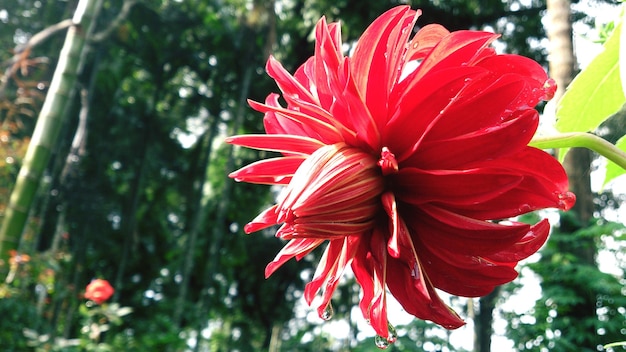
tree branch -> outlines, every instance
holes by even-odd
[[[30,50],[43,42],[53,35],[59,32],[68,28],[74,24],[72,19],[67,19],[48,27],[32,36],[27,43],[17,46],[15,50],[15,54],[13,58],[10,58],[11,62],[15,62],[17,56],[27,50]]]
[[[111,22],[107,28],[93,35],[90,41],[93,43],[101,42],[108,38],[113,32],[113,31],[121,25],[123,21],[125,21],[130,13],[130,12],[133,7],[137,2],[137,0],[125,0],[123,4],[122,8],[118,14]]]
[[[4,73],[0,78],[0,100],[5,96],[6,87],[9,81],[9,77],[13,76],[20,66],[20,62],[28,57],[32,49],[45,41],[53,35],[74,25],[72,19],[67,19],[58,23],[48,27],[32,36],[26,43],[18,46],[14,50],[14,54],[11,58],[6,60],[2,65],[9,65],[8,66]]]

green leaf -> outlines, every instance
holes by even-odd
[[[617,177],[622,175],[626,173],[626,170],[622,168],[613,162],[609,160],[607,166],[605,177],[603,184],[604,186],[609,182]],[[620,138],[616,143],[616,147],[625,152],[626,152],[626,135]]]
[[[619,57],[620,45],[620,34],[623,23],[620,23],[605,44],[604,49],[583,71],[579,73],[570,85],[558,104],[556,114],[557,119],[556,128],[562,132],[587,132],[595,130],[599,125],[619,109],[626,101],[620,77]]]
[[[620,35],[620,39],[619,58],[626,58],[626,31],[621,31]],[[620,65],[620,75],[623,93],[626,97],[626,65]],[[622,5],[622,15],[621,13],[622,20],[622,24],[626,17],[626,7]]]

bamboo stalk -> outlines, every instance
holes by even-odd
[[[39,185],[43,174],[49,161],[55,144],[57,143],[61,128],[67,118],[67,108],[71,100],[78,75],[81,71],[85,54],[84,47],[88,37],[93,30],[94,20],[102,4],[102,0],[80,0],[72,20],[73,24],[68,31],[51,84],[38,119],[27,151],[8,204],[0,230],[0,259],[7,259],[9,251],[17,248]]]

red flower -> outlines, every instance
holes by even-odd
[[[92,280],[87,286],[85,293],[85,298],[91,300],[97,304],[101,304],[108,300],[113,294],[114,290],[107,280],[99,279]]]
[[[266,278],[290,258],[300,259],[325,242],[329,242],[311,282],[304,288],[308,304],[321,292],[320,316],[325,318],[334,291],[346,267],[350,265],[363,291],[360,308],[378,335],[393,342],[394,334],[389,332],[386,309],[386,292],[391,293],[409,313],[451,329],[464,325],[460,317],[439,298],[436,288],[457,295],[472,297],[484,295],[516,277],[515,264],[540,249],[550,230],[546,219],[533,226],[516,222],[498,220],[549,207],[569,209],[576,198],[567,191],[567,176],[559,163],[543,151],[527,146],[538,126],[538,112],[533,108],[539,101],[551,98],[556,88],[538,63],[516,55],[498,55],[489,45],[498,35],[477,31],[450,32],[438,25],[425,26],[412,36],[414,25],[420,13],[402,5],[383,14],[362,34],[351,57],[343,57],[339,25],[321,19],[316,28],[315,54],[291,76],[273,57],[267,62],[267,71],[276,82],[288,107],[281,106],[278,94],[269,94],[264,104],[250,101],[252,108],[264,113],[265,135],[244,135],[227,138],[227,142],[246,147],[281,152],[282,156],[253,163],[229,175],[238,181],[287,186],[284,198],[244,227],[247,233],[282,224],[275,236],[290,241],[266,268]]]
[[[11,250],[9,251],[10,259],[9,257],[9,262],[11,266],[17,266],[21,264],[24,264],[30,261],[30,256],[26,254],[21,254],[15,250]]]

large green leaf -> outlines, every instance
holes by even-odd
[[[618,58],[619,62],[626,60],[626,31],[620,31],[620,47],[618,52],[620,57]],[[626,65],[622,64],[619,65],[620,69],[620,76],[622,87],[623,94],[626,96]],[[626,6],[622,6],[622,15],[621,13],[622,20],[622,24],[626,17]]]
[[[599,125],[619,109],[626,101],[620,77],[619,59],[621,22],[616,28],[605,44],[604,50],[574,79],[563,96],[558,105],[556,114],[557,118],[556,128],[562,132],[586,132],[595,130]]]
[[[605,178],[604,185],[605,185],[609,182],[617,177],[622,175],[626,173],[626,170],[622,168],[613,162],[612,161],[608,161]],[[617,147],[626,153],[626,135],[620,138],[616,143],[616,147]]]

